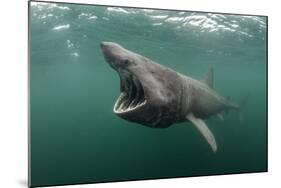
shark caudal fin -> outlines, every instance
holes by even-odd
[[[236,109],[238,113],[239,118],[239,122],[242,123],[244,122],[243,111],[243,110],[245,106],[248,102],[249,97],[248,95],[243,97],[242,97],[236,106],[237,106]]]
[[[241,122],[242,124],[244,120],[243,115],[243,110],[245,106],[248,102],[249,96],[247,95],[243,97],[242,97],[238,103],[235,103],[231,102],[229,97],[226,98],[228,102],[228,109],[227,107],[224,111],[225,113],[229,113],[227,112],[232,109],[236,111],[237,111],[240,124]]]
[[[217,151],[217,146],[215,138],[213,134],[209,129],[203,120],[195,117],[193,114],[194,113],[189,113],[186,117],[197,129],[202,135],[211,147],[214,153],[215,152]]]

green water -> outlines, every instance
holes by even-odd
[[[267,171],[267,158],[266,61],[266,17],[232,15],[156,10],[131,9],[84,5],[31,3],[30,10],[30,102],[31,184],[33,186],[128,180],[171,177]],[[224,115],[224,122],[215,117],[205,120],[214,134],[218,145],[218,153],[213,153],[209,146],[196,129],[189,123],[181,123],[165,129],[153,129],[121,119],[114,114],[112,108],[119,94],[119,78],[116,72],[105,62],[99,45],[101,41],[111,41],[116,42],[133,51],[141,54],[165,66],[200,80],[211,66],[215,69],[214,87],[222,96],[229,96],[234,103],[247,94],[249,99],[243,109],[243,122],[240,123],[237,113],[232,111]]]

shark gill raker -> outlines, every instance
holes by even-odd
[[[218,94],[213,88],[213,69],[211,68],[203,81],[199,81],[190,77],[181,74],[171,69],[158,64],[143,56],[130,51],[115,43],[111,42],[101,42],[101,48],[105,59],[111,67],[117,71],[120,77],[120,95],[115,104],[113,109],[114,113],[124,119],[154,128],[161,128],[168,127],[173,124],[185,121],[191,122],[200,132],[209,144],[215,153],[217,150],[217,144],[214,136],[203,120],[208,118],[213,115],[217,115],[221,119],[223,119],[222,112],[232,109],[239,111],[241,105],[232,102]]]

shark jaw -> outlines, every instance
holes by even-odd
[[[113,109],[114,113],[118,114],[122,114],[131,113],[139,109],[144,106],[147,102],[142,84],[141,83],[137,77],[132,73],[127,70],[122,69],[118,69],[119,76],[120,78],[120,95],[116,101]]]

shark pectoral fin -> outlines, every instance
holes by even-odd
[[[221,114],[223,113],[218,113],[217,116],[222,122],[224,119],[223,115]]]
[[[193,114],[194,113],[190,113],[185,117],[191,122],[192,122],[199,131],[203,136],[209,144],[211,147],[214,153],[215,152],[217,151],[217,146],[216,141],[214,136],[207,126],[204,121],[200,119],[195,117]]]
[[[211,88],[213,88],[214,72],[213,68],[211,67],[205,76],[203,82]]]

